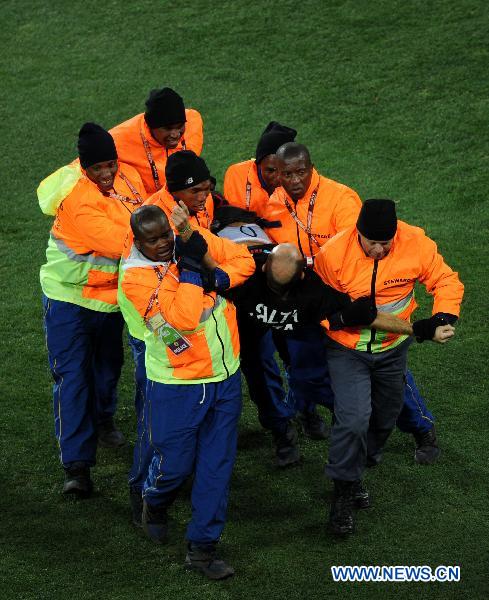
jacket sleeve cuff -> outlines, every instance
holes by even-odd
[[[227,273],[216,266],[215,273],[216,291],[223,291],[229,288],[230,284],[230,279]]]
[[[203,287],[202,279],[200,273],[192,271],[185,270],[180,274],[179,281],[181,283],[189,283],[201,287]]]

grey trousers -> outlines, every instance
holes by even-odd
[[[383,446],[394,427],[403,404],[407,354],[412,338],[406,340],[394,349],[372,354],[349,349],[328,338],[327,343],[328,364],[334,397],[334,423],[331,431],[329,461],[326,467],[326,475],[333,479],[352,481],[361,479],[365,469],[368,455],[370,461],[379,462]]]

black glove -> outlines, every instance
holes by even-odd
[[[187,270],[195,272],[202,274],[204,268],[201,263],[201,262],[187,256],[181,256],[177,263],[177,267],[180,273],[183,270]]]
[[[443,313],[439,312],[441,313],[436,313],[434,316],[440,319],[444,319],[445,321],[444,323],[440,322],[440,324],[445,324],[447,323],[453,326],[457,321],[458,317],[452,314],[448,313]]]
[[[377,315],[377,310],[375,305],[372,301],[370,297],[363,297],[356,300],[340,311],[328,318],[331,330],[337,330],[346,327],[352,327],[364,325],[370,325],[375,319]]]
[[[176,237],[176,252],[178,256],[190,258],[198,262],[200,262],[206,253],[208,249],[207,243],[202,235],[194,230],[187,242],[183,242],[179,236]]]
[[[415,321],[412,325],[414,334],[418,342],[420,343],[426,340],[432,340],[434,336],[437,327],[448,324],[452,321],[453,324],[458,318],[453,315],[441,313],[437,313],[428,319],[423,319]]]

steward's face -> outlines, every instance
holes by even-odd
[[[265,184],[265,188],[268,193],[271,194],[279,184],[278,169],[278,160],[275,154],[271,154],[262,159],[262,161],[256,166],[260,171],[262,177]]]
[[[205,210],[206,200],[210,192],[210,180],[206,180],[187,189],[172,192],[172,196],[178,201],[183,201],[192,215]]]
[[[393,239],[382,241],[369,240],[366,237],[359,233],[360,243],[366,255],[375,260],[381,260],[387,256],[390,250],[392,245]]]
[[[162,219],[147,223],[142,227],[138,238],[135,238],[134,242],[139,251],[149,259],[156,262],[166,262],[171,260],[173,256],[174,244],[174,234],[167,220]]]
[[[278,160],[278,168],[280,183],[287,193],[295,202],[304,196],[311,182],[313,171],[313,166],[305,157],[299,156],[299,157],[287,160]]]
[[[118,164],[117,160],[113,160],[96,163],[86,169],[87,177],[97,185],[102,192],[109,192],[113,187],[114,181],[118,168]]]
[[[181,123],[170,124],[159,128],[151,129],[151,134],[156,141],[162,146],[167,149],[173,149],[177,147],[180,140],[185,132],[185,122]]]

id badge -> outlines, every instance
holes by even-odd
[[[149,330],[161,341],[165,344],[170,351],[176,355],[178,355],[191,347],[191,344],[188,339],[182,336],[179,331],[166,322],[160,313],[159,313],[147,320],[146,324]]]

